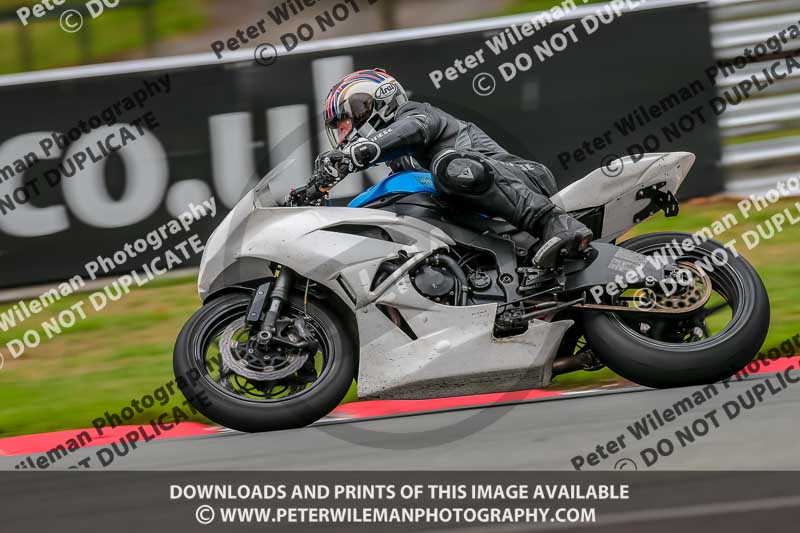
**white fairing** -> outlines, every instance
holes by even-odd
[[[595,170],[587,176],[565,188],[551,198],[554,203],[568,212],[572,212],[593,207],[604,206],[604,219],[602,235],[595,238],[611,239],[618,237],[635,225],[633,221],[636,214],[647,207],[650,202],[646,199],[636,199],[636,194],[640,190],[661,182],[667,182],[663,190],[675,194],[695,162],[694,154],[685,152],[644,154],[638,161],[628,157],[618,159],[605,168]]]
[[[210,238],[202,260],[198,285],[202,299],[225,287],[272,276],[267,264],[274,261],[333,291],[350,307],[358,327],[360,346],[358,393],[361,398],[423,398],[515,390],[548,385],[552,376],[552,364],[561,341],[572,321],[548,322],[533,320],[524,334],[502,339],[493,338],[497,304],[459,307],[439,305],[421,296],[411,284],[409,273],[427,257],[454,244],[451,238],[439,229],[422,221],[380,210],[324,207],[280,208],[268,197],[260,201],[260,195],[268,190],[268,178],[236,206]],[[553,201],[569,212],[605,205],[604,237],[619,235],[632,226],[634,215],[650,203],[635,199],[637,190],[665,181],[665,189],[675,193],[695,160],[690,153],[648,154],[636,163],[627,157],[617,162],[625,167],[615,179],[598,170],[554,196]],[[390,277],[373,289],[372,284],[381,263],[402,256],[409,257]],[[388,234],[391,240],[372,238],[336,227],[343,225],[376,227]],[[406,333],[380,310],[390,307],[400,314],[413,333]]]
[[[259,276],[267,277],[266,261],[275,261],[292,269],[300,275],[329,288],[353,309],[359,332],[360,352],[358,391],[360,397],[422,398],[523,389],[546,385],[551,379],[552,363],[561,340],[571,321],[553,323],[534,321],[525,334],[501,340],[492,338],[497,304],[463,307],[438,305],[420,296],[411,285],[408,273],[414,266],[437,250],[445,250],[454,242],[439,229],[418,220],[379,210],[342,208],[252,208],[252,198],[246,198],[229,215],[209,240],[203,258],[198,286],[204,300],[212,290]],[[396,273],[372,291],[371,284],[381,263],[399,256],[402,251],[410,258]],[[390,234],[393,242],[333,231],[340,224],[377,226]],[[400,312],[418,338],[412,339],[382,313],[378,304],[392,306]],[[245,258],[263,264],[263,271],[246,273],[236,268]]]
[[[415,263],[437,249],[445,249],[454,242],[439,229],[421,221],[378,210],[326,207],[286,208],[246,208],[243,201],[233,210],[209,239],[201,264],[198,286],[201,297],[205,298],[214,289],[214,285],[227,269],[246,258],[276,262],[289,268],[309,279],[329,287],[355,309],[378,297],[370,291],[370,285],[381,263],[404,252],[415,259],[408,263]],[[335,231],[335,227],[340,225],[363,225],[379,227],[390,235],[394,242],[376,239]],[[265,271],[260,277],[267,277],[271,272]]]
[[[548,385],[552,377],[552,364],[563,336],[573,322],[568,320],[551,323],[535,320],[530,323],[528,331],[521,335],[500,339],[492,337],[497,308],[496,304],[461,307],[438,305],[424,298],[414,289],[408,276],[404,276],[391,291],[380,298],[376,303],[389,305],[398,310],[418,337],[413,341],[372,304],[357,314],[361,341],[361,362],[358,384],[359,398],[425,398],[528,389]]]

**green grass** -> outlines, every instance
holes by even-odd
[[[756,142],[760,142],[786,138],[800,136],[800,129],[791,129],[787,130],[783,130],[739,136],[726,140],[726,144],[731,145],[736,145]]]
[[[508,6],[497,15],[510,15],[529,12],[544,11],[556,6],[561,6],[563,1],[545,0],[516,0]],[[575,5],[579,7],[585,4],[602,3],[607,0],[588,0],[585,2],[582,0],[575,0]]]
[[[161,281],[134,291],[97,313],[88,302],[88,294],[79,294],[64,298],[21,326],[0,335],[2,344],[47,320],[79,301],[85,301],[87,318],[35,349],[28,349],[16,361],[3,349],[7,364],[0,372],[0,403],[3,407],[0,417],[0,436],[75,427],[90,427],[92,419],[102,416],[106,410],[116,411],[173,379],[170,355],[173,341],[184,321],[199,305],[193,281],[181,280]],[[143,413],[138,420],[144,421],[163,412],[167,408],[157,408]],[[182,397],[171,404],[180,405]]]
[[[27,328],[34,327],[89,296],[85,294],[65,298],[22,326],[0,334],[0,350],[6,358],[6,365],[0,372],[0,437],[61,429],[90,427],[93,420],[108,411],[115,412],[173,379],[171,357],[173,342],[184,322],[200,305],[193,279],[159,280],[136,290],[97,313],[88,305],[87,319],[13,361],[4,348],[5,343],[22,335]],[[800,242],[796,240],[797,229],[790,228],[751,251],[743,250],[743,254],[754,264],[764,280],[771,299],[772,323],[766,346],[771,347],[796,334],[800,328],[800,273]],[[667,220],[660,215],[636,228],[635,234],[658,231],[680,231],[693,232],[732,212],[738,213],[734,202],[723,200],[706,203],[683,205],[681,215]],[[557,388],[592,387],[620,381],[609,369],[594,373],[580,372],[558,377],[553,385]],[[792,205],[791,201],[783,201],[767,211],[755,214],[722,236],[718,240],[741,239],[741,232],[752,229],[775,213]],[[167,411],[168,407],[155,407],[139,415],[133,422],[145,422]],[[182,398],[173,398],[170,405],[180,405]],[[355,391],[351,390],[347,401],[355,400]],[[201,416],[195,416],[194,420],[205,421]]]
[[[108,61],[119,59],[123,54],[144,49],[146,45],[144,7],[124,7],[124,2],[114,9],[107,9],[95,20],[84,14],[84,27],[78,32],[70,34],[60,28],[58,18],[34,19],[25,27],[16,18],[0,23],[0,73],[8,73]],[[206,2],[199,0],[159,0],[154,3],[152,16],[156,38],[159,40],[203,29],[207,24]],[[1,0],[0,11],[17,8],[21,3]],[[30,69],[25,68],[22,58],[25,51],[30,55],[32,62]],[[66,6],[60,6],[54,13],[61,13]],[[88,50],[88,56],[82,52],[83,46]]]

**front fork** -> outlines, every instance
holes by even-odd
[[[277,278],[269,280],[256,289],[246,315],[246,324],[256,333],[250,340],[265,348],[273,342],[291,349],[316,349],[317,341],[309,331],[305,320],[302,316],[294,319],[293,324],[296,335],[292,333],[286,336],[277,331],[276,325],[281,314],[290,297],[295,278],[295,273],[287,267],[281,267],[280,273]]]
[[[284,306],[288,300],[293,282],[294,273],[290,268],[282,267],[279,276],[266,282],[257,288],[250,303],[246,317],[246,324],[258,332],[255,339],[261,344],[265,344],[272,340],[275,330],[276,322]],[[260,319],[264,315],[263,321]]]

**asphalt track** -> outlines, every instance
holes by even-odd
[[[637,441],[627,427],[654,410],[662,413],[703,388],[698,387],[666,390],[641,389],[588,396],[573,396],[556,399],[371,420],[330,423],[302,429],[259,434],[223,433],[210,436],[152,441],[113,461],[107,470],[573,470],[572,457],[587,454],[624,434],[625,448],[609,454],[594,467],[584,465],[583,470],[634,469],[647,470],[800,470],[796,447],[800,434],[796,418],[800,405],[800,383],[781,382],[774,374],[716,387],[717,393],[706,393],[706,400],[681,413],[676,419]],[[763,399],[731,420],[723,408],[758,388],[764,389]],[[666,438],[674,445],[674,452],[648,467],[640,452]],[[66,466],[95,452],[89,447],[61,462]],[[694,443],[677,437],[675,431],[694,426]],[[0,469],[12,469],[16,458],[0,458]]]

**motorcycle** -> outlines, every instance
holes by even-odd
[[[562,258],[554,268],[542,270],[531,262],[538,238],[501,220],[452,208],[437,193],[430,174],[410,171],[392,175],[342,207],[329,207],[326,193],[319,190],[317,170],[308,185],[293,191],[281,206],[269,187],[292,163],[280,165],[244,196],[209,238],[201,263],[198,286],[203,305],[182,328],[174,349],[174,370],[182,391],[195,408],[220,425],[250,433],[307,426],[328,414],[341,402],[355,380],[360,399],[418,399],[546,387],[557,374],[607,367],[629,380],[648,387],[661,388],[708,384],[730,377],[749,363],[763,344],[769,325],[770,304],[764,285],[750,263],[716,241],[682,233],[653,233],[617,242],[629,229],[661,211],[670,217],[679,214],[675,194],[694,163],[695,155],[681,152],[628,157],[614,161],[615,176],[600,168],[551,197],[553,202],[592,229],[596,238],[579,258]]]

